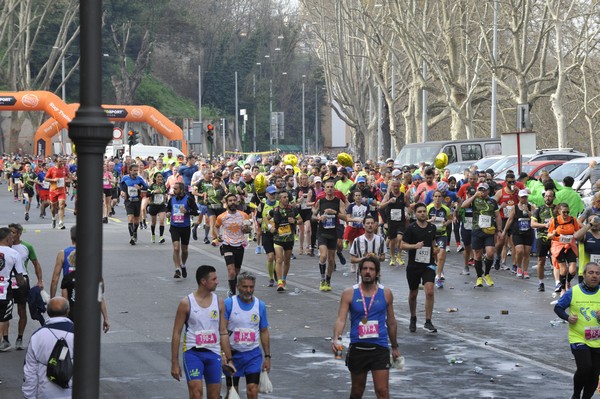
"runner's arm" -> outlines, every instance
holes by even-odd
[[[397,335],[397,320],[396,320],[393,308],[393,295],[391,290],[385,287],[384,291],[387,307],[386,323],[390,342],[392,350],[392,356],[395,360],[400,356],[400,352],[398,348]]]
[[[50,296],[51,298],[55,296],[57,290],[59,277],[62,269],[62,265],[64,260],[64,251],[60,251],[57,255],[53,272],[52,280],[51,281]]]
[[[171,374],[173,378],[179,381],[182,375],[181,369],[179,363],[179,358],[178,356],[182,330],[189,313],[189,302],[186,296],[180,302],[176,314],[173,327],[171,347]]]
[[[337,317],[334,324],[332,340],[332,351],[335,353],[337,350],[337,338],[342,335],[343,331],[345,327],[352,298],[353,292],[353,288],[348,288],[344,290],[341,296],[340,304]]]

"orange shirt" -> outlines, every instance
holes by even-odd
[[[57,181],[50,182],[50,191],[61,192],[66,192],[66,178],[68,174],[66,167],[59,168],[55,166],[49,168],[45,178],[58,179]]]
[[[228,210],[219,215],[216,220],[216,228],[220,230],[222,239],[224,244],[232,246],[241,246],[246,241],[244,232],[242,234],[242,228],[244,221],[249,220],[249,215],[239,210],[232,214]]]

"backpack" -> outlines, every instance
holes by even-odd
[[[68,345],[64,337],[59,339],[50,328],[49,330],[57,339],[47,363],[47,369],[46,376],[50,381],[64,389],[69,388],[69,382],[73,375],[73,365]]]

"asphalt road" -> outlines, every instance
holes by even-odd
[[[400,350],[407,362],[404,371],[391,370],[391,398],[570,398],[574,361],[568,349],[566,324],[552,327],[550,321],[556,319],[551,306],[551,292],[538,293],[534,270],[531,280],[518,280],[507,271],[491,272],[496,286],[474,289],[474,273],[470,276],[460,275],[462,260],[454,251],[448,254],[445,289],[437,290],[433,321],[439,332],[433,336],[420,329],[411,335],[408,330],[407,286],[404,268],[382,267],[381,282],[394,291]],[[197,265],[210,264],[217,267],[220,281],[217,294],[226,296],[227,284],[224,262],[217,249],[197,241],[190,244],[190,278],[174,281],[170,239],[164,244],[150,244],[150,230],[141,230],[138,245],[130,247],[123,207],[119,206],[115,217],[104,228],[103,270],[111,331],[102,337],[100,396],[106,398],[187,398],[186,384],[170,377],[170,341],[177,302],[196,287],[193,276]],[[342,289],[353,284],[353,277],[347,273],[350,267],[340,265],[332,280],[333,292],[325,293],[318,291],[319,277],[316,259],[301,255],[293,263],[286,293],[278,293],[267,285],[265,256],[254,254],[255,244],[251,243],[246,251],[243,267],[259,275],[255,295],[267,303],[271,337],[273,394],[260,396],[267,398],[345,398],[349,396],[350,378],[342,360],[335,360],[330,351],[330,339]],[[75,222],[70,201],[65,222],[67,230],[52,230],[49,219],[41,220],[34,208],[29,223],[23,220],[23,205],[14,201],[5,184],[0,186],[0,225],[18,221],[26,228],[23,239],[33,244],[43,267],[46,287],[48,291],[56,252],[69,245],[69,229]],[[0,352],[0,398],[21,398],[22,367],[25,351]],[[421,291],[418,301],[419,328],[424,321],[423,310],[424,295]],[[25,342],[39,325],[29,320],[25,337]],[[10,329],[10,341],[16,340],[16,310]],[[370,377],[364,398],[375,398]],[[553,279],[548,277],[545,286],[553,287]],[[450,307],[458,308],[458,312],[447,312]]]

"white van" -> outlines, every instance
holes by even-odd
[[[131,146],[131,154],[129,145],[124,145],[122,149],[116,149],[112,146],[106,146],[105,157],[124,156],[129,155],[134,158],[139,157],[144,160],[151,155],[156,160],[161,153],[165,156],[170,149],[175,157],[186,155],[184,153],[175,147],[165,146],[154,146],[139,144]]]
[[[413,143],[407,144],[402,148],[395,161],[395,166],[399,167],[412,164],[416,165],[420,162],[423,161],[431,165],[438,154],[442,152],[448,154],[448,164],[452,163],[466,161],[476,161],[486,156],[502,154],[501,139],[488,139],[457,140],[439,141],[431,141],[419,143]]]

